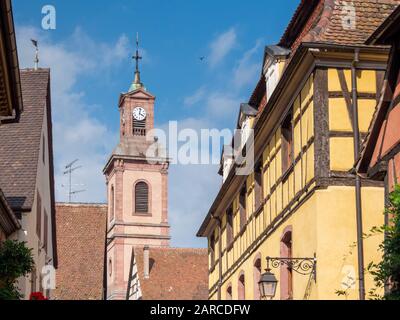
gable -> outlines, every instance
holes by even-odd
[[[144,89],[142,88],[140,88],[136,90],[131,92],[121,94],[119,101],[119,106],[121,106],[124,101],[129,98],[137,99],[150,100],[154,100],[155,98],[155,97]]]
[[[0,173],[0,184],[7,199],[11,207],[17,211],[24,210],[30,210],[33,203],[35,191],[39,157],[42,135],[43,124],[45,121],[47,102],[49,98],[49,69],[41,69],[37,71],[27,70],[21,70],[21,79],[24,109],[21,114],[19,123],[8,123],[0,125]]]

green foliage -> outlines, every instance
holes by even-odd
[[[370,294],[373,299],[400,300],[400,186],[396,186],[395,191],[390,196],[390,205],[386,209],[386,213],[389,218],[389,225],[383,227],[375,228],[371,231],[374,233],[385,233],[386,236],[384,241],[379,248],[383,255],[382,261],[378,264],[370,263],[367,269],[374,278],[375,283],[378,288],[388,287],[389,289],[383,298],[376,294],[376,290],[372,290]]]
[[[25,242],[7,240],[0,244],[0,300],[15,300],[23,298],[18,291],[16,285],[16,281],[19,277],[28,275],[34,269],[34,263],[31,249],[27,248]]]

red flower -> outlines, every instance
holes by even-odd
[[[49,300],[40,292],[33,292],[35,293],[31,293],[30,296],[29,300]]]

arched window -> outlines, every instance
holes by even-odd
[[[228,301],[232,300],[232,285],[229,285],[226,292],[226,300]]]
[[[135,186],[135,212],[144,214],[145,213],[149,213],[149,187],[147,183],[142,181],[138,182]]]
[[[260,300],[259,282],[261,277],[261,259],[260,255],[258,255],[254,263],[254,269],[253,273],[254,277],[254,300]]]
[[[115,214],[115,197],[114,186],[111,186],[110,195],[110,221],[114,220]]]
[[[293,300],[293,282],[292,269],[286,265],[282,265],[280,270],[281,276],[280,286],[281,296],[281,300]],[[292,229],[289,225],[285,230],[281,239],[281,245],[280,254],[282,258],[292,258]]]
[[[242,272],[239,278],[238,285],[238,300],[245,300],[246,296],[245,295],[245,276],[243,272]]]

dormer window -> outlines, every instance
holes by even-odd
[[[263,71],[265,76],[266,84],[266,90],[267,100],[269,100],[279,82],[280,75],[279,68],[281,62],[285,61],[291,52],[290,50],[276,45],[266,46],[264,57]]]
[[[240,135],[241,141],[241,148],[242,150],[245,146],[250,136],[252,128],[251,125],[251,119],[252,119],[257,116],[258,110],[254,108],[250,105],[246,103],[242,103],[241,106],[239,121],[238,126],[241,130],[241,137]]]
[[[267,69],[266,78],[266,88],[267,100],[269,100],[277,85],[279,80],[279,66],[277,62],[275,62]]]
[[[228,177],[230,172],[233,165],[234,158],[233,157],[233,151],[231,146],[229,145],[225,145],[227,146],[224,146],[222,161],[222,170],[223,182],[225,182]]]
[[[241,146],[243,149],[249,137],[250,133],[250,118],[248,117],[246,117],[243,122],[242,124],[241,131]]]

